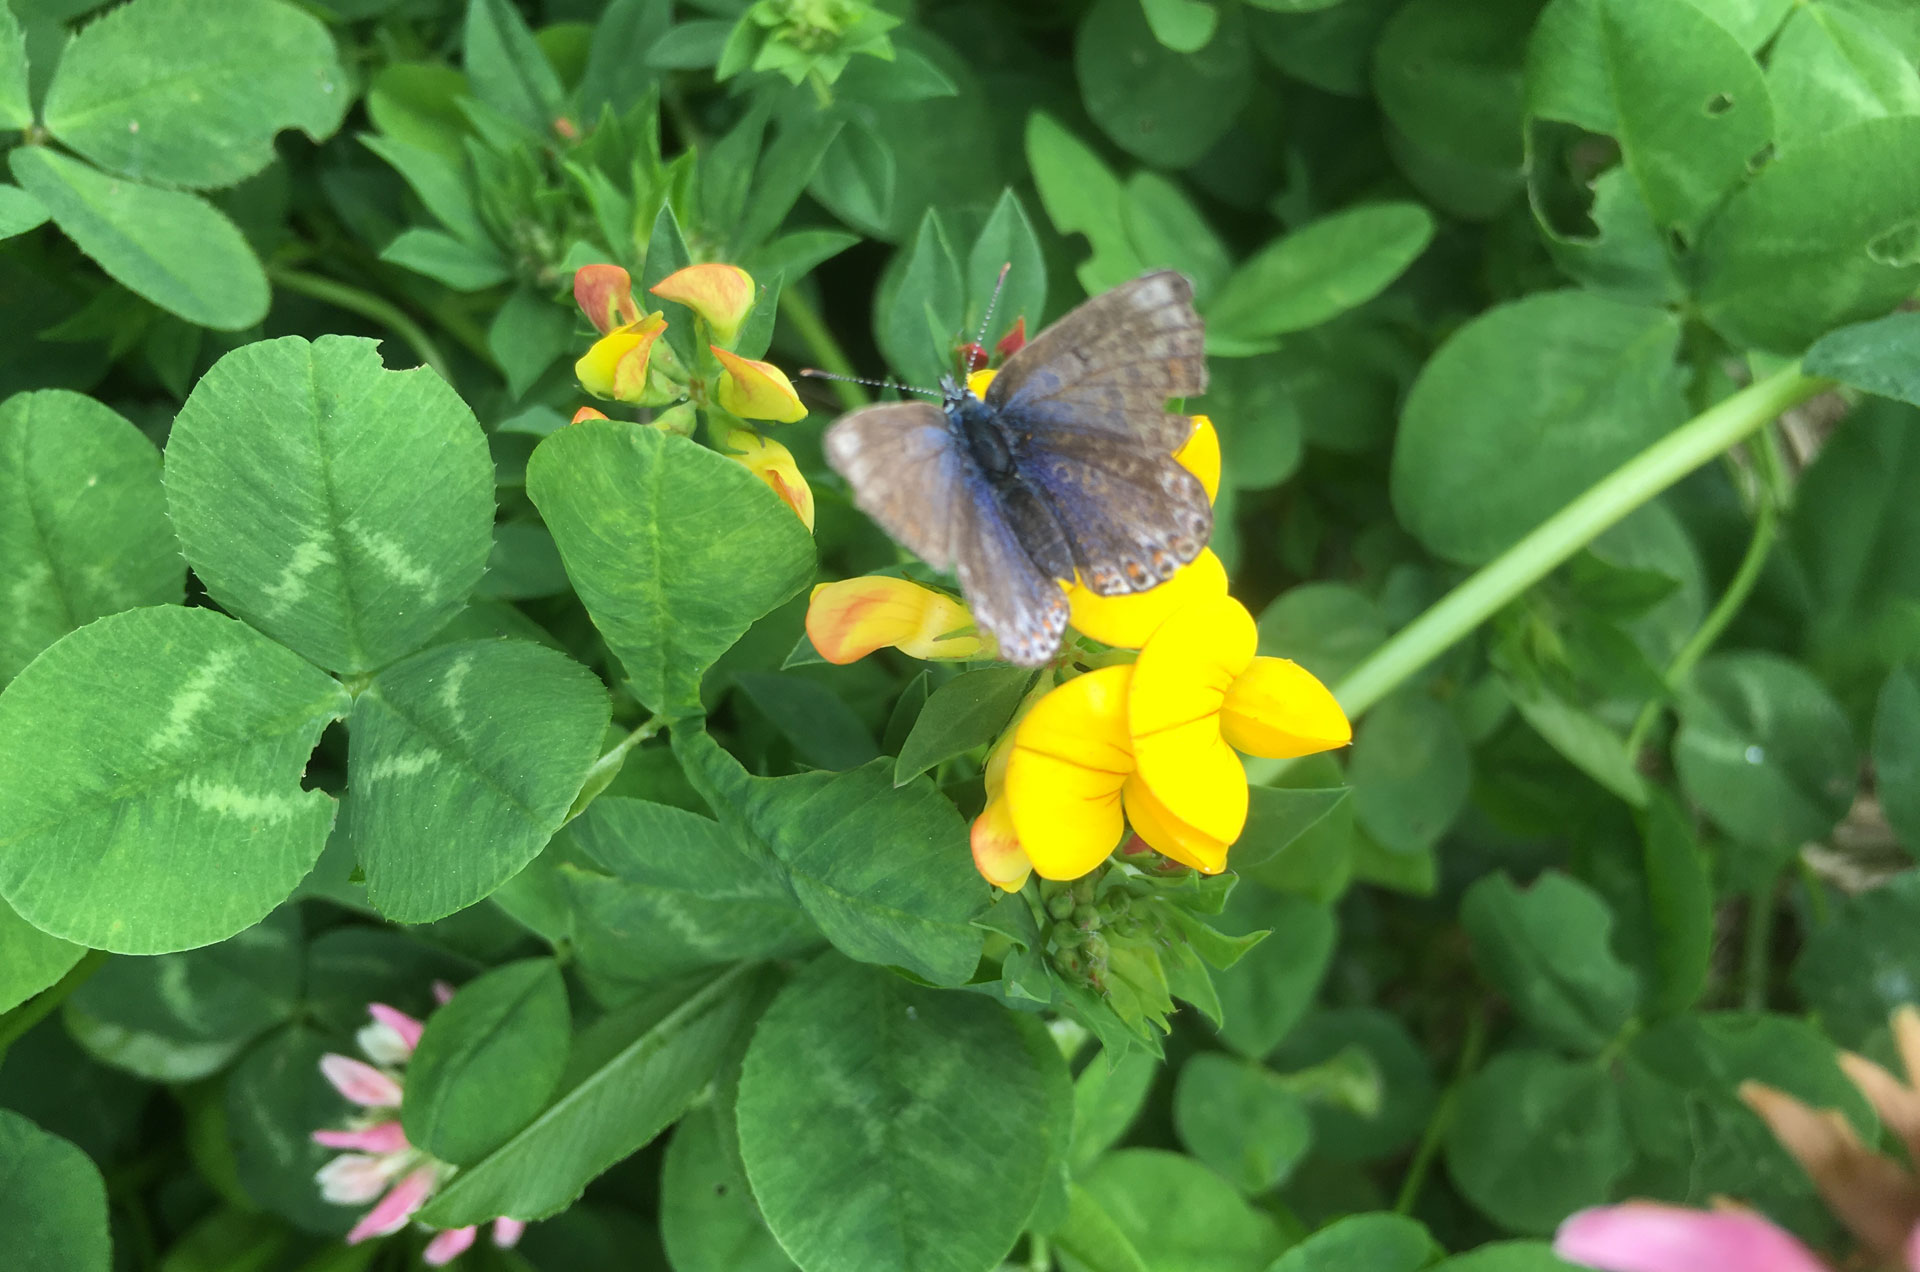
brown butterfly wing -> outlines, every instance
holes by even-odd
[[[1201,394],[1207,385],[1203,324],[1193,306],[1191,283],[1177,271],[1163,270],[1145,275],[1085,301],[1013,355],[990,386],[984,400],[991,407],[1036,432],[1053,429],[1137,440],[1162,453],[1172,453],[1188,436],[1188,418],[1166,412],[1167,400]]]
[[[1098,595],[1115,595],[1145,591],[1170,578],[1177,569],[1195,559],[1208,542],[1213,526],[1212,510],[1200,481],[1165,453],[1084,433],[1056,432],[1020,459],[1022,473],[1044,496],[1063,533],[1081,582]]]
[[[868,406],[846,414],[825,432],[822,445],[829,464],[849,482],[855,504],[895,539],[937,570],[951,570],[956,558],[957,503],[962,497],[964,462],[954,444],[943,409],[931,403],[919,401]]]

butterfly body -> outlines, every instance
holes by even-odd
[[[1165,411],[1167,399],[1197,394],[1205,388],[1202,329],[1184,276],[1161,270],[1087,301],[1012,356],[981,398],[953,379],[942,384],[942,402],[889,403],[850,412],[823,438],[828,461],[851,484],[856,504],[934,568],[954,570],[979,625],[997,639],[1003,658],[1029,666],[1046,662],[1057,649],[1069,615],[1063,584],[1076,580],[1103,596],[1145,591],[1199,554],[1211,532],[1211,508],[1198,481],[1171,459],[1192,431],[1191,418]]]
[[[962,384],[949,377],[942,381],[943,407],[951,428],[987,481],[999,484],[1014,479],[1018,471],[1014,456],[1015,440],[1008,432],[996,413]]]

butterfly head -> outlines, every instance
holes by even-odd
[[[967,401],[975,396],[964,379],[951,375],[943,375],[939,382],[939,386],[943,408],[951,414],[963,406]]]

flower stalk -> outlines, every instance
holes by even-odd
[[[1796,364],[1768,376],[1707,409],[1620,466],[1461,584],[1387,641],[1333,687],[1335,695],[1350,717],[1362,715],[1619,521],[1705,463],[1739,443],[1790,408],[1831,387],[1832,381],[1804,374]],[[1285,769],[1288,760],[1249,765],[1252,781],[1268,782]]]

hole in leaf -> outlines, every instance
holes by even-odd
[[[1597,240],[1600,231],[1591,214],[1594,200],[1593,181],[1620,161],[1619,144],[1612,138],[1557,121],[1529,119],[1531,161],[1529,168],[1530,193],[1537,217],[1549,232],[1566,241]]]
[[[1726,114],[1734,105],[1733,98],[1728,94],[1723,92],[1714,95],[1706,103],[1704,109],[1707,115],[1716,117]]]
[[[1749,175],[1755,174],[1775,157],[1775,146],[1770,141],[1748,158],[1746,167]]]
[[[1920,264],[1920,217],[1897,225],[1881,233],[1867,244],[1867,253],[1875,262],[1891,267],[1902,267]]]

